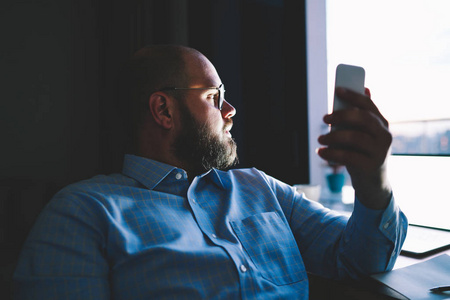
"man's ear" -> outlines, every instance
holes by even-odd
[[[173,99],[169,98],[165,93],[155,92],[150,97],[148,103],[151,114],[155,122],[159,125],[166,129],[172,128],[173,124]]]

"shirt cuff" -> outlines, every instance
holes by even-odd
[[[400,221],[398,218],[400,211],[394,200],[394,198],[391,194],[391,198],[389,204],[385,209],[377,210],[368,208],[361,203],[356,197],[355,202],[353,214],[352,216],[356,225],[357,223],[359,228],[364,228],[367,234],[371,234],[378,235],[381,233],[387,238],[393,242],[395,241],[396,237],[396,224]]]

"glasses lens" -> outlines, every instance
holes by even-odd
[[[224,86],[222,83],[219,87],[219,92],[218,109],[221,110],[222,110],[222,108],[224,100],[224,96],[225,92]]]

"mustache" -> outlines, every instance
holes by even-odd
[[[223,130],[226,131],[230,131],[233,126],[233,121],[232,119],[228,119],[225,123],[223,127]]]

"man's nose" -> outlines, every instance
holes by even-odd
[[[221,112],[224,119],[225,118],[229,118],[233,117],[236,113],[236,109],[228,102],[225,100],[224,100]]]

